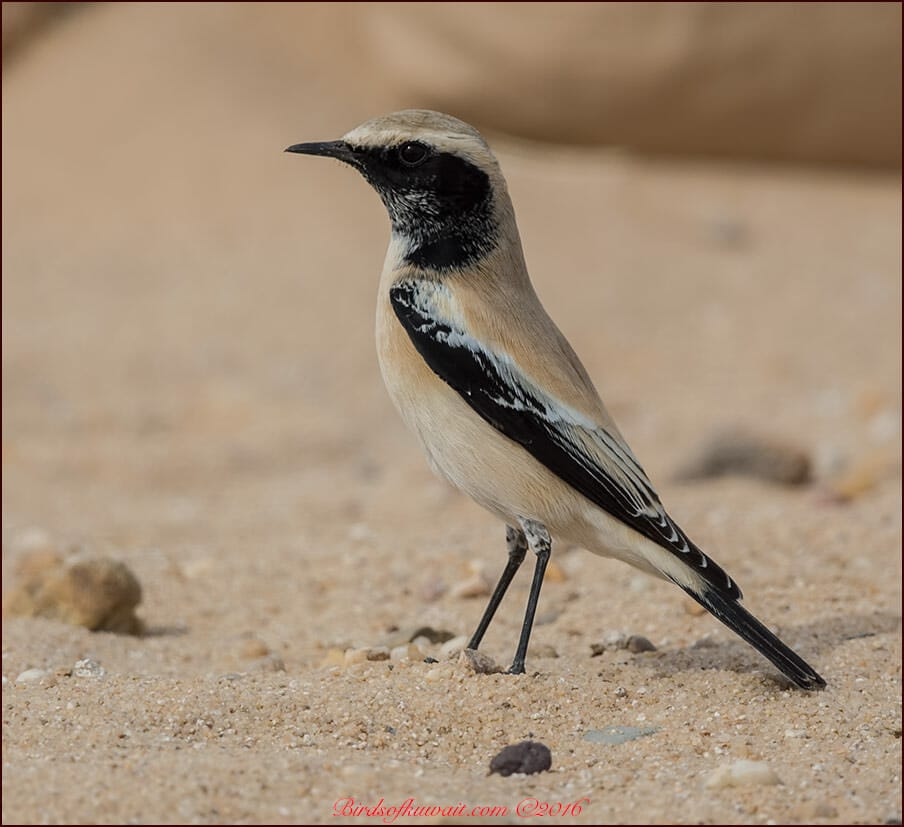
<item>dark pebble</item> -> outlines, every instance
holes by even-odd
[[[505,777],[515,773],[532,774],[547,771],[551,768],[552,758],[550,749],[542,743],[531,741],[523,741],[517,744],[506,746],[490,761],[490,774],[497,773]]]
[[[629,652],[636,654],[646,652],[656,651],[657,647],[650,641],[646,637],[638,635],[631,635],[626,642],[626,647]]]
[[[811,462],[808,452],[800,447],[736,429],[727,429],[708,437],[687,460],[675,476],[681,480],[693,480],[710,479],[732,474],[748,476],[786,485],[800,485],[809,482],[811,477]]]
[[[433,644],[442,644],[454,638],[455,634],[449,630],[441,629],[436,629],[430,626],[423,626],[417,628],[410,632],[409,638],[409,642],[412,642],[419,637],[425,637]]]

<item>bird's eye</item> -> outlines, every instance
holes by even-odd
[[[399,147],[398,152],[399,159],[404,166],[411,167],[416,167],[425,161],[429,154],[428,147],[421,143],[417,142],[406,142]]]

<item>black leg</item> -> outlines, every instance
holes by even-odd
[[[536,555],[537,559],[518,647],[512,664],[509,670],[509,674],[523,674],[525,670],[525,660],[541,588],[551,551],[551,541],[550,536],[543,524],[523,518],[520,522],[529,547]]]
[[[509,586],[515,574],[525,558],[528,545],[527,540],[523,531],[506,525],[506,538],[508,550],[508,561],[487,606],[479,624],[468,644],[468,648],[476,650],[479,646],[489,625]]]

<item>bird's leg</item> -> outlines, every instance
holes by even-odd
[[[520,529],[506,525],[506,537],[508,553],[508,561],[487,606],[479,624],[468,644],[468,648],[476,650],[479,646],[515,574],[525,558],[528,545],[524,532]]]
[[[509,674],[523,674],[525,670],[525,659],[540,592],[551,551],[551,538],[546,528],[540,523],[529,519],[519,518],[522,530],[526,538],[528,546],[536,555],[537,559],[518,647],[512,664],[509,670]]]

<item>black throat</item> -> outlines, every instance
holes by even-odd
[[[356,150],[357,166],[368,181],[376,189],[388,210],[394,234],[408,240],[409,246],[404,261],[415,266],[440,272],[464,268],[483,258],[496,247],[499,230],[494,215],[492,186],[488,175],[469,161],[451,153],[437,153],[415,169],[403,168],[392,149]]]

